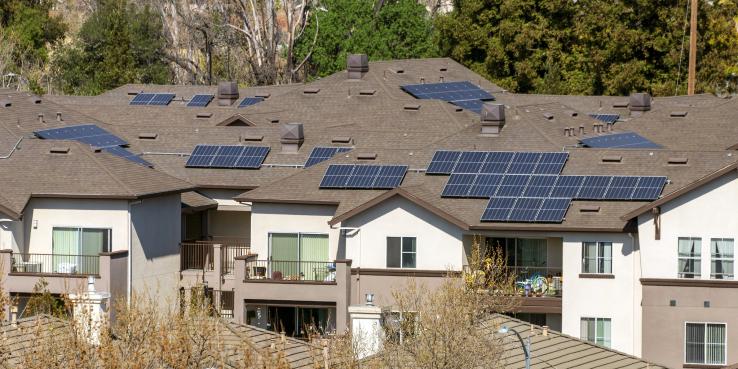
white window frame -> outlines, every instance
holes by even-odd
[[[701,263],[702,261],[702,237],[687,236],[685,237],[677,237],[677,278],[682,279],[701,279],[702,269]],[[693,241],[698,240],[700,244],[699,251],[699,257],[683,257],[679,255],[679,240],[685,239]],[[694,260],[695,265],[698,265],[700,269],[699,273],[693,272],[689,274],[693,277],[685,277],[679,269],[679,261],[683,259],[688,260]]]
[[[598,345],[597,342],[598,333],[597,330],[597,322],[601,320],[608,320],[610,323],[610,336],[605,340],[603,335],[603,342],[606,341],[607,345],[600,345],[604,347],[611,348],[612,346],[612,318],[584,316],[583,316],[580,319],[580,326],[582,320],[588,319],[592,319],[594,321],[595,329],[595,336],[594,341],[590,341],[580,335],[580,339],[593,344]]]
[[[613,242],[607,241],[584,241],[580,244],[582,245],[581,258],[581,274],[591,274],[614,275],[614,264],[613,266],[614,258],[614,249]],[[586,248],[586,244],[590,243],[594,243],[596,245],[595,266],[596,272],[591,272],[585,271],[585,259],[584,255]],[[603,244],[610,244],[610,255],[609,259],[610,267],[610,272],[608,273],[599,270],[600,262],[598,261],[602,260],[607,261],[608,259],[604,256],[600,254],[600,246]]]
[[[53,242],[53,233],[55,229],[64,228],[72,229],[76,229],[78,234],[79,240],[77,247],[77,255],[80,255],[81,237],[82,231],[87,229],[92,230],[103,230],[107,231],[107,236],[108,240],[107,245],[103,245],[103,249],[102,252],[112,252],[113,241],[112,234],[113,228],[109,227],[99,226],[90,226],[68,225],[52,225],[51,230],[51,238]],[[52,250],[49,254],[53,254],[53,243],[52,245]]]
[[[721,280],[733,280],[735,277],[735,239],[726,237],[716,237],[714,238],[710,238],[710,279]],[[733,249],[733,257],[725,257],[717,258],[713,257],[712,250],[712,245],[714,241],[728,241],[732,241]],[[721,273],[722,278],[716,278],[717,274],[713,273],[712,266],[713,261],[729,261],[733,262],[733,270],[729,273]]]
[[[418,263],[418,237],[414,235],[402,235],[404,236],[396,235],[387,235],[385,238],[385,267],[389,269],[417,269]],[[389,259],[386,249],[389,238],[400,238],[400,267],[387,267]],[[415,250],[413,253],[415,257],[415,266],[411,267],[403,267],[404,255],[406,254],[410,254],[410,252],[405,252],[403,249],[403,240],[406,238],[415,238]]]
[[[708,365],[721,366],[727,365],[728,359],[728,327],[727,323],[723,322],[705,322],[689,321],[685,321],[683,329],[683,340],[682,344],[683,354],[683,365]],[[686,348],[687,332],[687,324],[693,324],[704,325],[705,327],[710,324],[715,325],[723,325],[725,334],[724,341],[724,353],[723,357],[724,359],[722,363],[714,364],[697,363],[693,363],[687,362],[687,352]],[[707,345],[705,342],[705,350],[707,350]],[[708,357],[707,356],[705,351],[704,357]]]
[[[330,259],[330,236],[328,233],[314,232],[306,232],[284,231],[285,232],[278,231],[270,232],[267,233],[268,239],[268,256],[267,260],[272,261],[272,234],[292,234],[297,235],[298,239],[298,254],[299,256],[302,246],[302,235],[311,235],[326,236],[328,237],[329,257]],[[302,260],[297,261],[302,263]],[[311,261],[310,259],[306,261]]]

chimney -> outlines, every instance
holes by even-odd
[[[649,111],[651,108],[651,96],[647,93],[631,93],[629,100],[629,107],[630,111]]]
[[[501,104],[484,103],[481,110],[481,134],[489,134],[498,135],[501,131],[505,124],[505,106]]]
[[[233,81],[227,81],[218,83],[218,106],[229,106],[233,104],[239,98],[239,94],[238,87],[237,83]]]
[[[349,54],[347,58],[347,63],[348,79],[360,79],[368,72],[369,68],[368,62],[368,58],[366,54]]]
[[[382,311],[381,307],[373,304],[373,294],[370,293],[366,295],[367,300],[365,305],[352,305],[348,307],[348,311],[351,324],[352,339],[354,346],[359,348],[359,352],[356,353],[359,359],[367,357],[376,354],[381,348],[384,337],[384,331],[381,325]]]
[[[281,144],[283,153],[297,153],[304,141],[303,123],[288,123],[281,126]]]

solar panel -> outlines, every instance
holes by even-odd
[[[451,174],[456,163],[461,155],[461,151],[450,151],[440,150],[435,152],[433,157],[426,171],[426,174]]]
[[[480,170],[481,173],[506,173],[511,161],[516,154],[513,152],[490,152],[487,157],[485,163]]]
[[[514,152],[460,151],[436,151],[425,174],[475,173],[500,174],[504,173],[511,174],[559,174],[568,158],[568,153],[564,152]]]
[[[247,97],[242,100],[238,106],[240,108],[241,108],[257,104],[265,100],[263,99],[265,98],[257,97]]]
[[[604,196],[604,199],[611,200],[630,200],[638,182],[639,182],[639,177],[613,177],[613,178],[607,191]]]
[[[502,180],[494,196],[503,197],[517,197],[522,195],[527,185],[531,178],[531,175],[505,175]]]
[[[531,197],[544,198],[549,196],[557,180],[558,176],[548,175],[537,175],[533,176],[532,175],[530,180],[523,192],[523,196],[527,197]]]
[[[250,169],[259,169],[270,149],[269,147],[255,146],[227,145],[197,145],[193,151],[185,165],[186,167],[197,168],[227,168]]]
[[[488,154],[487,152],[471,151],[462,152],[454,168],[453,173],[478,173],[485,161]]]
[[[151,100],[149,101],[147,105],[165,106],[170,104],[170,102],[174,99],[175,95],[176,94],[164,93],[158,93],[160,94],[155,94]]]
[[[485,100],[494,100],[494,96],[479,87],[468,81],[460,81],[458,82],[449,82],[407,85],[401,86],[402,89],[413,96],[418,99],[433,99],[442,100],[448,102],[479,114]]]
[[[324,176],[321,181],[320,188],[348,189],[389,189],[397,187],[400,185],[406,173],[408,166],[400,165],[364,165],[342,164],[333,164],[328,167]]]
[[[39,137],[44,139],[63,140],[75,140],[97,148],[101,148],[127,145],[127,142],[103,129],[93,124],[79,125],[36,131],[34,133]]]
[[[570,198],[576,198],[578,194],[585,177],[586,176],[570,175],[568,176],[559,176],[550,194],[551,197]]]
[[[641,177],[632,195],[631,200],[653,200],[658,199],[667,181],[666,177]]]
[[[613,124],[617,122],[620,118],[620,114],[608,114],[590,113],[589,116],[602,122],[609,124]]]
[[[584,146],[592,148],[655,148],[653,149],[661,148],[661,146],[633,132],[625,132],[623,133],[617,133],[582,139],[580,141]]]
[[[320,188],[345,188],[346,183],[350,177],[356,165],[345,164],[347,165],[330,165],[321,181]]]
[[[577,198],[583,200],[599,200],[603,199],[609,185],[612,180],[612,176],[585,176],[581,187],[578,194]]]
[[[399,187],[404,177],[408,167],[406,166],[382,166],[374,184],[373,187],[377,189],[389,189]]]
[[[538,222],[554,222],[558,223],[562,221],[571,203],[571,198],[545,198],[535,220]]]
[[[130,152],[126,149],[121,147],[106,147],[108,148],[103,148],[103,150],[112,154],[126,159],[142,165],[151,167],[152,164],[143,159],[139,156]]]
[[[535,222],[538,213],[543,203],[544,199],[540,198],[531,198],[519,197],[516,202],[508,217],[508,221],[515,222]]]
[[[562,221],[571,203],[571,199],[567,198],[540,198],[518,197],[491,197],[480,221],[515,222],[524,222],[531,223],[535,222],[550,223],[557,223]]]
[[[471,198],[489,198],[495,194],[504,175],[498,174],[477,174],[474,182],[469,191],[467,196]]]
[[[534,173],[536,167],[543,153],[523,152],[517,152],[513,158],[509,167],[506,173],[519,174],[530,174]]]
[[[560,174],[563,167],[568,158],[568,153],[564,152],[549,152],[545,153],[542,153],[540,160],[533,173],[536,174]]]
[[[206,107],[211,102],[214,97],[214,95],[206,94],[197,94],[199,95],[194,95],[187,104],[186,106],[191,107]]]
[[[492,197],[489,201],[485,210],[481,218],[481,221],[507,221],[516,201],[516,198],[506,197]]]
[[[139,93],[133,98],[129,104],[130,105],[147,105],[152,99],[155,95],[156,94],[144,93]]]
[[[444,197],[461,197],[459,198],[467,197],[472,186],[477,176],[476,174],[452,174],[449,178],[442,192],[441,196]]]
[[[327,160],[331,158],[337,154],[350,151],[352,148],[344,147],[314,147],[305,163],[304,167],[307,168]]]

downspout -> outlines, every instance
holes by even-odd
[[[635,277],[636,269],[634,264],[632,270],[634,279],[632,293],[632,310],[633,316],[634,334],[641,334],[641,332],[637,332],[637,325],[635,317],[636,317],[636,290],[638,283],[639,279]],[[631,231],[627,234],[630,238],[634,254],[636,251],[636,239]],[[638,260],[639,264],[640,274],[642,277],[642,255],[639,247],[638,252]],[[634,338],[632,341],[633,343],[632,352],[637,352],[635,345],[636,340]],[[640,320],[642,325],[642,316]],[[641,347],[642,345],[642,337],[641,339]],[[638,352],[640,357],[640,350]],[[634,262],[635,264],[635,257]]]
[[[132,295],[132,264],[133,252],[132,247],[133,243],[132,241],[133,237],[132,216],[132,205],[142,204],[142,200],[138,200],[134,201],[128,201],[128,246],[127,269],[127,297],[126,295],[127,304],[130,308],[130,306]]]

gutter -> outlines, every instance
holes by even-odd
[[[133,237],[132,218],[131,211],[133,205],[137,205],[142,203],[142,200],[135,201],[128,201],[128,247],[127,270],[127,296],[126,295],[127,304],[129,307],[132,299],[132,264],[133,252],[132,247],[133,243],[132,241]]]
[[[0,156],[0,159],[6,159],[10,158],[13,153],[15,152],[23,139],[23,137],[21,136],[8,154],[4,156]]]

